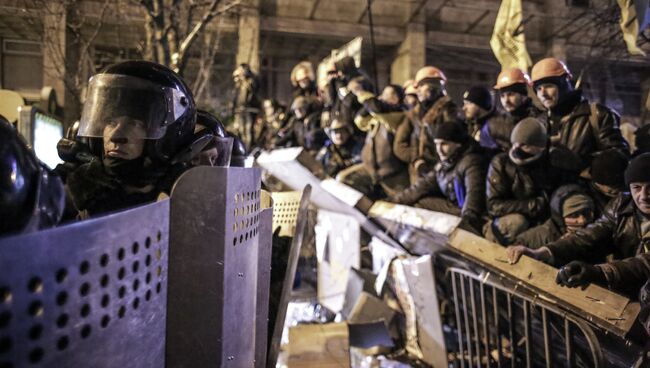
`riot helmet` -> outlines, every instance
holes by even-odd
[[[172,163],[176,155],[193,143],[196,109],[191,91],[180,77],[165,66],[147,61],[126,61],[109,66],[91,78],[89,82],[87,95],[79,125],[79,136],[108,139],[107,134],[116,139],[145,140],[141,155],[161,163]]]
[[[0,223],[0,235],[34,231],[57,225],[62,216],[65,205],[65,192],[61,180],[39,161],[10,123],[3,119],[0,122],[0,218],[4,219]]]

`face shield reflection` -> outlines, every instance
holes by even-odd
[[[91,80],[79,127],[79,136],[106,138],[107,134],[115,138],[123,137],[134,139],[159,139],[164,135],[167,125],[174,121],[173,91],[142,79],[130,76],[116,75],[97,75]]]

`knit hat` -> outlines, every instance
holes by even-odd
[[[546,129],[542,123],[536,118],[529,117],[524,119],[517,123],[511,134],[510,140],[513,145],[517,143],[532,146],[544,148],[547,147],[548,137]]]
[[[625,183],[627,187],[632,183],[650,183],[650,153],[644,153],[638,156],[637,156],[631,160],[625,172]]]
[[[628,165],[628,159],[624,154],[617,150],[612,149],[610,150],[606,150],[594,157],[591,164],[591,169],[590,169],[592,181],[596,183],[620,189],[624,188],[625,180],[624,172]]]
[[[486,87],[480,86],[473,86],[463,94],[463,99],[471,102],[477,105],[487,111],[491,111],[493,106],[493,98],[491,92]]]
[[[440,139],[457,143],[462,144],[466,142],[469,138],[467,130],[463,124],[456,122],[445,122],[438,125],[435,130],[434,137],[436,139]]]
[[[562,207],[562,216],[565,217],[571,216],[573,214],[586,210],[594,211],[594,203],[592,199],[588,196],[584,194],[578,193],[570,196],[564,200]]]

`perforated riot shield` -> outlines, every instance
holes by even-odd
[[[169,316],[167,330],[167,367],[201,367],[210,366],[233,367],[250,367],[254,365],[255,353],[255,342],[258,251],[260,232],[260,174],[259,169],[203,167],[198,167],[188,171],[179,178],[172,192],[171,213],[170,254]]]
[[[40,232],[0,239],[0,348],[0,366],[7,367],[164,367],[169,207],[169,200],[94,219]]]
[[[273,209],[270,202],[270,195],[266,192],[262,190],[262,209],[260,214],[258,260],[256,314],[255,355],[255,368],[262,368],[266,366],[266,360],[268,349],[268,329],[269,307],[269,299],[271,275],[272,235]],[[267,201],[268,206],[264,205]]]
[[[311,191],[311,186],[307,185],[301,195],[299,192],[280,193],[273,193],[274,208],[273,217],[273,227],[280,226],[281,228],[280,234],[290,234],[292,238],[282,284],[282,288],[280,298],[278,304],[275,308],[277,311],[272,325],[269,330],[272,335],[270,340],[267,363],[267,367],[271,368],[275,367],[280,349],[281,337],[288,305],[293,287],[301,247],[307,223],[307,214]]]

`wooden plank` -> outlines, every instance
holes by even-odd
[[[289,338],[288,351],[289,355],[287,365],[292,368],[334,367],[338,368],[343,367],[350,367],[348,328],[346,323],[332,323],[328,324],[307,324],[289,328]]]
[[[552,302],[559,300],[576,309],[576,313],[585,319],[593,321],[598,324],[621,336],[627,334],[635,321],[640,308],[638,303],[632,303],[629,299],[598,286],[591,284],[586,289],[561,287],[554,282],[558,269],[523,255],[517,264],[511,264],[507,261],[506,248],[473,234],[457,228],[450,236],[449,245],[469,258],[522,282],[541,294],[548,301]]]

